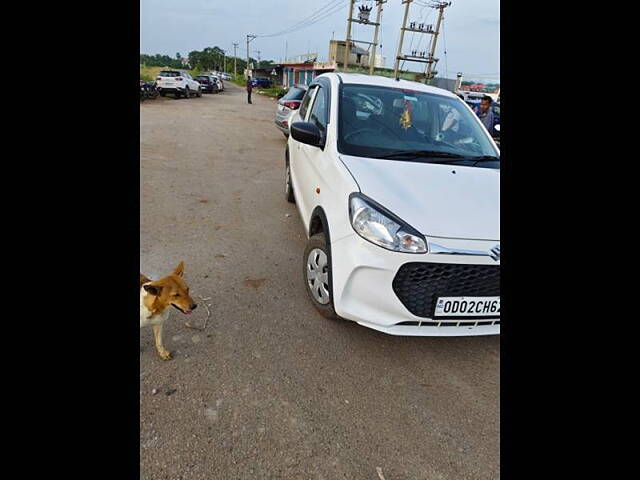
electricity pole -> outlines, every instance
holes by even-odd
[[[249,76],[250,66],[249,43],[256,38],[258,36],[249,34],[245,37],[247,37],[246,43],[247,43],[246,47],[247,49],[246,53],[247,57],[247,76]]]
[[[238,43],[233,43],[234,51],[234,78],[237,74],[237,70],[236,65],[237,56],[236,52],[238,45]]]
[[[447,2],[443,1],[439,1],[432,7],[439,10],[439,13],[436,25],[436,28],[433,34],[431,49],[429,56],[432,61],[427,65],[426,76],[426,83],[431,83],[431,78],[432,79],[436,72],[433,72],[433,65],[435,62],[434,57],[437,40],[441,23],[443,17],[444,9],[451,5],[451,1]]]
[[[401,29],[400,38],[396,57],[395,68],[395,76],[396,80],[399,80],[399,66],[402,55],[402,50],[405,30],[408,17],[410,4],[414,0],[402,0],[402,3],[405,4],[405,10],[403,19],[403,23]]]
[[[433,65],[439,60],[434,57],[437,39],[443,15],[444,9],[451,5],[451,1],[432,1],[428,6],[439,10],[439,14],[435,31],[432,25],[418,24],[411,22],[409,27],[406,26],[410,3],[414,0],[402,0],[405,5],[405,11],[396,60],[395,71],[395,79],[399,80],[399,65],[401,60],[408,61],[426,63],[427,67],[425,74],[426,79],[426,83],[430,83],[431,78],[433,78],[437,72],[433,70]],[[411,54],[402,54],[402,49],[405,31],[410,31],[415,33],[428,34],[433,35],[430,52],[426,52],[412,51]]]
[[[383,5],[388,0],[376,0],[377,6],[377,12],[376,23],[373,42],[372,47],[372,53],[370,58],[370,62],[369,75],[373,75],[376,61],[376,49],[378,40],[378,36],[381,19],[382,9],[383,11]]]
[[[258,70],[260,67],[260,57],[261,51],[259,50],[255,50],[255,51],[257,54],[257,61],[258,59],[257,65]]]
[[[349,15],[347,30],[346,40],[345,44],[344,63],[345,72],[348,66],[350,50],[351,36],[351,28],[353,17],[353,8],[356,0],[350,0]]]

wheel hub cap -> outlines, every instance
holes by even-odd
[[[306,269],[308,286],[315,300],[324,305],[329,303],[330,298],[328,280],[328,262],[327,255],[320,249],[315,248],[311,251],[308,256]]]

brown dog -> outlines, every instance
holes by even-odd
[[[163,360],[171,360],[171,352],[165,349],[162,342],[162,326],[170,315],[170,305],[184,314],[190,314],[197,306],[189,295],[189,288],[183,278],[184,268],[184,262],[181,262],[171,274],[159,280],[153,281],[140,273],[140,328],[147,326],[152,326],[154,334],[156,350]]]

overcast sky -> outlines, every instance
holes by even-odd
[[[330,39],[345,39],[349,0],[338,0],[140,0],[140,52],[150,54],[165,54],[173,56],[179,51],[184,57],[191,51],[216,46],[226,50],[228,55],[233,55],[233,42],[238,43],[238,57],[246,57],[246,34],[267,35],[280,32],[293,26],[316,12],[321,11],[312,20],[332,12],[335,6],[338,10],[313,24],[287,34],[269,37],[259,37],[250,43],[251,57],[257,58],[256,50],[260,50],[260,58],[281,61],[286,53],[289,57],[310,52],[317,52],[320,60],[327,59]],[[464,72],[464,79],[482,81],[499,81],[500,65],[500,19],[499,0],[452,0],[452,5],[445,10],[444,25],[437,43],[436,56],[440,58],[437,69],[440,76],[455,77],[456,71]],[[393,68],[404,8],[400,0],[389,0],[384,6],[381,31],[382,55],[386,57],[385,67]],[[415,0],[410,9],[409,21],[435,25],[437,13],[434,9],[422,6],[430,0]],[[426,50],[430,35],[406,33],[403,53],[409,53],[413,50]],[[352,39],[372,41],[374,27],[354,24]],[[404,67],[413,70],[424,69],[424,64],[408,63]],[[373,0],[359,0],[356,4],[376,5]],[[370,19],[375,21],[375,7]]]

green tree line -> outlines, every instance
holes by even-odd
[[[217,47],[207,47],[200,51],[190,51],[187,57],[190,68],[199,71],[211,70],[222,71],[224,67],[224,54],[223,50]],[[182,57],[177,52],[175,58],[170,56],[157,54],[153,55],[140,54],[140,64],[150,67],[153,66],[160,67],[183,68]],[[237,73],[242,73],[246,67],[246,60],[238,57],[236,60]],[[231,56],[226,56],[226,72],[233,72],[234,58]],[[261,60],[259,63],[260,68],[266,68],[275,64],[270,60]],[[250,56],[250,61],[257,67],[259,62]]]

